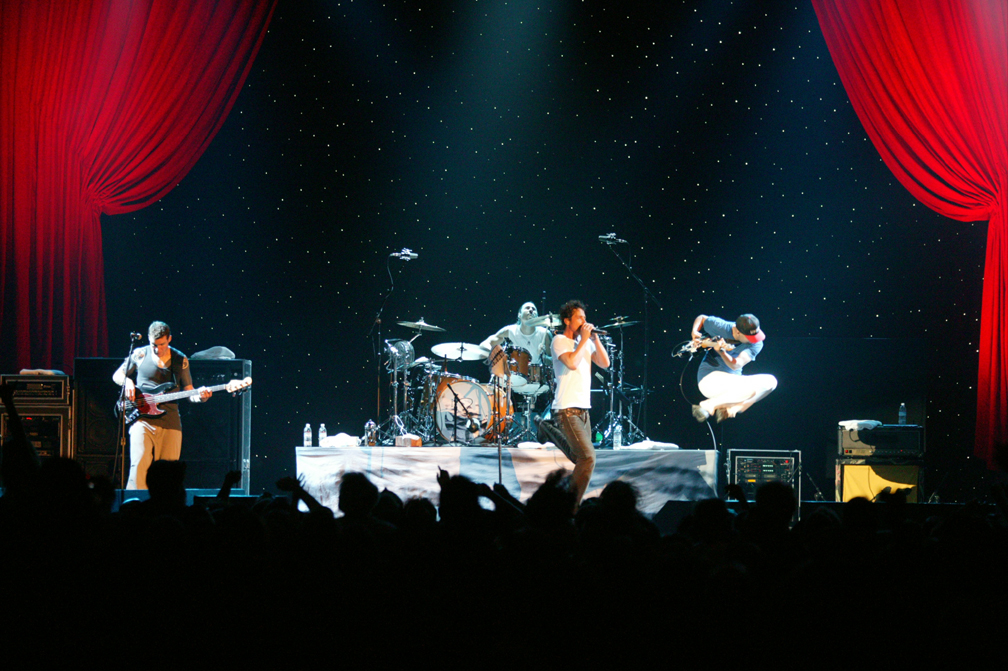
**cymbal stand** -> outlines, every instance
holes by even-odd
[[[498,484],[502,484],[502,443],[505,432],[509,429],[507,411],[511,394],[511,377],[509,369],[505,369],[507,373],[507,380],[502,390],[499,380],[495,375],[491,385],[491,392],[494,396],[491,402],[491,411],[492,415],[491,430],[495,433],[498,458]],[[503,418],[500,411],[502,391],[503,395]],[[499,355],[503,357],[503,352]]]
[[[647,440],[646,434],[641,429],[633,420],[633,401],[628,399],[629,408],[628,406],[626,421],[627,425],[627,430],[623,436],[624,445],[628,445]],[[643,405],[644,400],[642,397],[641,404]],[[642,390],[642,393],[647,393],[646,390]]]
[[[431,403],[436,403],[437,380],[431,366],[428,362],[418,369],[423,373],[413,388],[409,404],[409,420],[408,424],[411,432],[421,437],[424,442],[433,441],[436,430],[433,421],[433,410]]]
[[[494,348],[486,362],[490,371],[491,379],[490,385],[492,397],[491,402],[491,416],[490,431],[495,435],[497,444],[499,448],[506,431],[508,419],[507,414],[507,401],[510,397],[511,389],[511,373],[507,362],[508,355],[506,346],[499,348]],[[506,383],[501,383],[501,378],[493,372],[495,366],[500,362],[506,375]],[[501,393],[504,393],[504,415],[502,418],[500,407]]]
[[[647,418],[648,374],[649,348],[649,305],[651,301],[661,310],[662,305],[640,277],[632,270],[632,253],[629,248],[629,243],[625,240],[620,239],[613,233],[600,239],[625,267],[629,277],[636,281],[643,291],[644,315],[644,362],[642,386],[644,395],[642,399],[641,420],[646,430]],[[617,245],[627,245],[628,249],[626,260],[616,250]]]
[[[613,341],[607,336],[598,336],[606,348],[610,359],[610,366],[606,372],[609,378],[608,383],[609,409],[605,416],[594,426],[593,433],[601,432],[603,437],[599,447],[612,447],[612,433],[618,420],[614,408],[616,384],[615,385],[616,368],[613,364],[618,357],[622,362],[622,353],[616,351]],[[606,381],[600,375],[596,374],[601,380]]]
[[[399,378],[401,371],[405,376],[405,367],[397,364],[395,356],[395,349],[386,341],[386,350],[389,355],[389,360],[387,365],[389,374],[392,376],[390,384],[392,388],[392,414],[379,428],[379,435],[382,445],[393,445],[397,436],[407,434],[406,428],[398,412],[399,390],[400,383]]]

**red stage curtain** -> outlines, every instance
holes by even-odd
[[[982,308],[975,454],[993,465],[994,447],[1008,442],[1008,204],[1008,4],[1002,0],[812,0],[821,28],[845,89],[872,142],[896,177],[921,202],[945,216],[962,221],[989,221]]]
[[[70,371],[74,357],[106,354],[107,330],[100,215],[130,212],[159,200],[187,174],[222,125],[250,69],[275,7],[275,0],[0,0],[0,341],[2,372],[21,367],[55,367]]]

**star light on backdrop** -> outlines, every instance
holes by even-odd
[[[757,313],[769,337],[754,371],[778,374],[782,386],[750,413],[781,421],[818,410],[800,403],[803,390],[787,387],[788,373],[832,352],[828,338],[925,339],[929,451],[952,464],[966,458],[971,442],[985,225],[951,222],[915,203],[882,163],[850,107],[810,6],[805,3],[661,3],[633,9],[602,2],[478,2],[312,2],[280,4],[235,110],[194,170],[162,202],[134,214],[103,218],[110,334],[127,333],[155,318],[166,319],[187,352],[221,344],[254,361],[253,484],[261,489],[295,468],[293,448],[306,421],[359,435],[375,411],[375,363],[368,332],[389,286],[386,255],[408,246],[419,258],[390,266],[396,287],[383,312],[383,338],[410,337],[395,321],[421,319],[447,329],[441,340],[426,332],[415,343],[418,357],[442,340],[477,342],[512,320],[519,305],[532,299],[542,313],[578,296],[597,325],[616,315],[642,319],[643,292],[597,238],[612,231],[630,243],[634,270],[663,305],[650,313],[648,435],[688,447],[706,447],[709,442],[678,392],[679,369],[669,355],[697,314]],[[626,375],[632,384],[644,378],[644,329],[625,330]],[[175,304],[153,299],[127,281],[153,267],[172,289]],[[179,241],[182,254],[149,244],[156,232]],[[466,363],[460,374],[486,379],[486,366]],[[829,490],[829,473],[812,472],[822,490]]]

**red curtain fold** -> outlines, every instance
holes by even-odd
[[[823,34],[848,96],[871,141],[895,176],[917,199],[935,211],[959,221],[989,221],[981,321],[975,454],[993,467],[996,446],[1008,443],[1008,362],[1005,352],[1008,341],[1008,208],[1008,3],[1000,0],[812,0]]]
[[[74,357],[106,354],[107,332],[100,213],[115,214],[137,210],[163,197],[188,173],[218,131],[234,103],[264,37],[276,0],[0,0],[0,243],[0,359],[4,372],[21,367],[59,367],[71,371]]]

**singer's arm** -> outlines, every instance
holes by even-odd
[[[606,369],[610,366],[610,360],[606,348],[604,347],[599,339],[597,334],[593,332],[592,335],[595,345],[595,351],[592,355],[592,361],[601,368]]]

